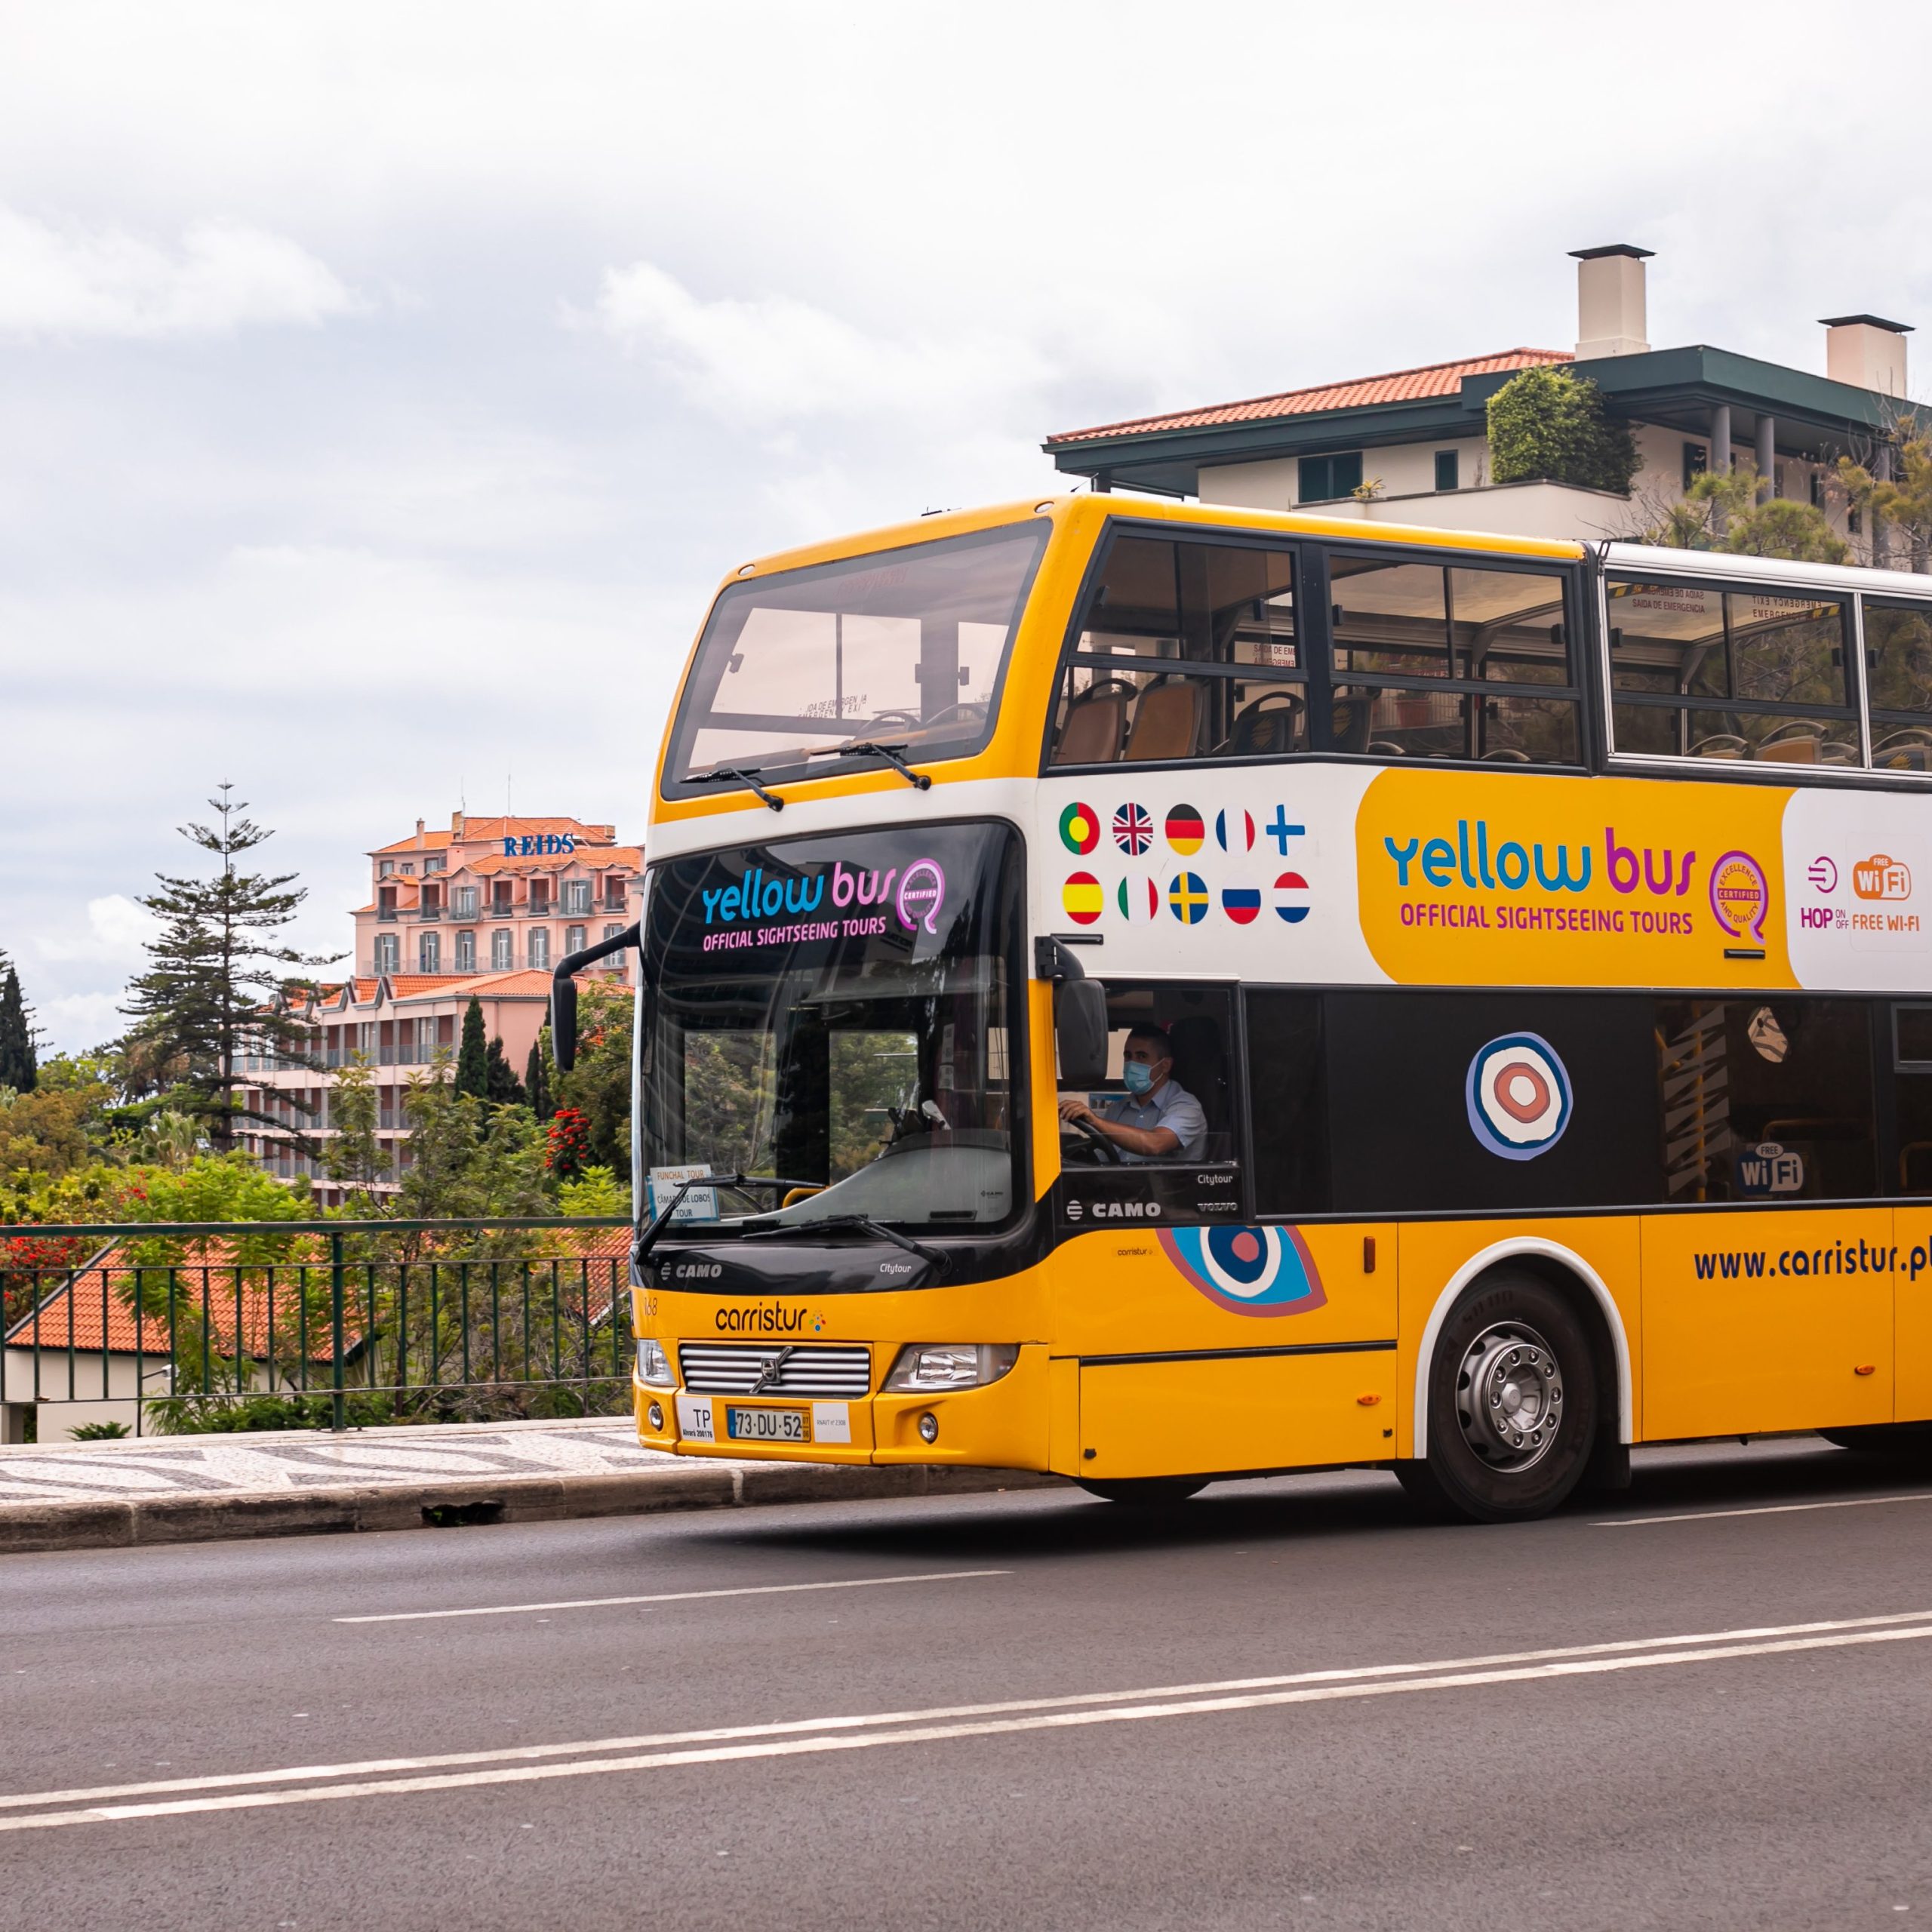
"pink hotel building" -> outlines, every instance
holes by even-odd
[[[340,1196],[319,1164],[299,1151],[297,1138],[327,1139],[333,1073],[359,1052],[377,1071],[380,1137],[392,1149],[389,1185],[400,1172],[408,1122],[402,1105],[408,1081],[441,1050],[455,1053],[469,999],[479,1000],[487,1034],[497,1038],[518,1078],[546,1017],[552,968],[564,955],[620,931],[635,919],[642,851],[617,843],[615,827],[557,817],[478,817],[457,813],[448,831],[425,829],[371,852],[371,898],[355,911],[352,977],[297,1001],[294,1011],[313,1028],[312,1068],[254,1054],[243,1063],[248,1104],[278,1117],[285,1126],[249,1125],[244,1143],[272,1174],[314,1175],[318,1200],[331,1205]]]

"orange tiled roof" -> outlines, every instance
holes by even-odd
[[[620,866],[641,866],[641,848],[609,846],[580,847],[574,853],[512,857],[499,853],[491,853],[464,863],[451,877],[466,873],[478,875],[558,871],[577,863],[592,869],[606,869]]]
[[[445,850],[452,841],[453,834],[447,829],[441,830],[426,830],[420,835],[413,834],[383,847],[374,849],[374,856],[408,853],[418,851],[437,851]]]
[[[1176,413],[1146,417],[1066,432],[1048,438],[1048,447],[1115,436],[1232,424],[1455,394],[1466,377],[1573,361],[1571,352],[1519,347],[1495,354],[1412,368],[1345,383],[1327,384]]]
[[[587,824],[571,817],[532,817],[499,816],[487,818],[472,816],[466,819],[461,842],[486,841],[505,837],[571,833],[589,844],[601,836],[611,836],[611,827]]]
[[[472,994],[482,998],[548,997],[552,975],[546,970],[518,969],[481,975],[392,976],[390,984],[398,1001],[444,995],[466,998]]]
[[[389,975],[389,983],[393,995],[400,999],[446,990],[469,977],[460,974],[395,974]]]

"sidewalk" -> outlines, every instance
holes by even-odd
[[[363,1429],[341,1435],[309,1431],[0,1447],[0,1553],[642,1513],[810,1500],[848,1500],[1039,1487],[1060,1479],[1023,1472],[833,1466],[675,1457],[640,1447],[629,1418]]]

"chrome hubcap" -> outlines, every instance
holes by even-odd
[[[1497,1324],[1480,1333],[1469,1346],[1460,1366],[1456,1391],[1457,1412],[1463,1435],[1474,1452],[1491,1467],[1513,1472],[1526,1470],[1541,1459],[1553,1442],[1561,1425],[1564,1394],[1560,1365],[1543,1337],[1522,1324],[1510,1322]]]

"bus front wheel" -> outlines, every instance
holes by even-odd
[[[1395,1472],[1410,1496],[1435,1514],[1492,1523],[1527,1520],[1546,1514],[1563,1503],[1584,1475],[1598,1427],[1599,1402],[1589,1338],[1572,1305],[1562,1294],[1535,1274],[1506,1269],[1494,1272],[1472,1284],[1451,1311],[1438,1336],[1429,1374],[1427,1459],[1398,1463]]]

